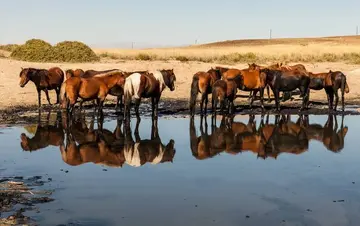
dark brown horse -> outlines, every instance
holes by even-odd
[[[175,91],[175,85],[176,77],[172,68],[169,70],[159,70],[152,73],[144,72],[146,73],[134,73],[130,75],[126,78],[124,89],[124,93],[125,105],[124,113],[125,119],[129,116],[130,118],[130,105],[133,96],[135,99],[135,108],[136,116],[139,117],[139,106],[142,98],[151,98],[152,104],[152,113],[153,117],[158,117],[158,105],[162,92],[167,86],[171,91]]]
[[[342,100],[342,110],[344,111],[345,106],[344,99],[344,95],[345,93],[349,93],[349,87],[346,81],[346,77],[342,72],[338,71],[332,72],[331,70],[327,73],[309,73],[310,79],[310,83],[309,88],[315,90],[319,90],[324,89],[327,95],[329,111],[334,109],[336,111],[338,103],[339,98],[338,93],[338,91],[340,88]],[[335,96],[335,105],[333,109],[334,94]]]
[[[210,69],[209,71],[205,72],[201,71],[196,73],[193,77],[191,86],[190,97],[189,110],[190,108],[190,114],[193,118],[195,111],[196,100],[199,93],[201,94],[201,99],[200,108],[201,114],[206,114],[208,101],[208,95],[212,93],[212,88],[214,84],[216,81],[221,79],[221,70],[219,69]],[[204,104],[205,102],[205,106],[204,108]]]
[[[234,103],[235,97],[236,99],[237,88],[237,84],[235,80],[240,78],[239,76],[232,80],[217,80],[214,84],[212,90],[212,108],[215,115],[216,115],[216,108],[219,100],[220,104],[221,111],[224,111],[224,108],[227,107],[227,112],[233,114],[235,109]]]
[[[309,90],[310,78],[306,72],[301,71],[297,70],[291,71],[271,70],[267,68],[259,70],[266,75],[266,82],[271,88],[275,96],[276,108],[279,112],[280,108],[280,102],[279,93],[280,91],[287,92],[297,89],[300,89],[301,95],[303,97],[303,101],[302,105],[301,110],[304,110],[307,106],[309,98]]]
[[[59,98],[60,90],[62,84],[64,80],[64,72],[58,67],[53,67],[48,70],[44,69],[26,68],[22,69],[20,73],[20,87],[25,87],[26,84],[30,81],[31,81],[35,84],[38,94],[38,103],[40,108],[41,106],[41,91],[44,91],[49,104],[50,106],[51,104],[48,92],[50,90],[55,90],[56,92],[57,100],[56,104],[60,103],[59,102]]]
[[[21,134],[21,146],[24,151],[37,151],[45,148],[51,145],[52,146],[59,146],[63,144],[64,142],[64,135],[63,128],[61,122],[61,118],[59,114],[60,112],[57,113],[57,118],[56,122],[52,125],[49,121],[51,111],[48,114],[47,120],[45,125],[41,125],[40,117],[40,111],[39,113],[39,117],[36,129],[35,135],[31,138],[30,138],[24,133]]]

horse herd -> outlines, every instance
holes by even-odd
[[[175,154],[175,141],[171,138],[168,143],[163,143],[159,135],[157,121],[152,119],[151,139],[141,139],[139,135],[139,118],[137,121],[134,134],[136,139],[132,136],[131,127],[123,123],[123,118],[118,118],[115,129],[111,131],[103,127],[103,120],[97,120],[97,129],[94,129],[95,119],[93,115],[89,125],[81,113],[71,118],[72,122],[70,127],[67,123],[68,114],[58,111],[56,123],[49,123],[50,111],[46,123],[40,123],[40,116],[35,134],[30,138],[22,132],[20,145],[24,151],[38,151],[53,145],[59,148],[63,161],[69,165],[76,166],[88,163],[100,164],[112,167],[121,167],[126,164],[136,168],[147,163],[154,164],[173,162]],[[344,115],[339,128],[336,116],[329,114],[326,123],[322,125],[309,123],[309,116],[300,116],[297,121],[292,121],[290,115],[276,115],[273,123],[269,122],[269,114],[265,118],[262,114],[258,128],[254,115],[249,115],[249,122],[234,121],[234,116],[227,116],[223,115],[219,126],[216,125],[215,120],[211,120],[211,132],[208,131],[207,117],[201,116],[200,125],[200,135],[195,134],[197,130],[193,119],[190,120],[189,133],[191,153],[195,159],[202,160],[214,157],[221,153],[235,155],[245,152],[251,152],[264,159],[269,158],[276,158],[283,153],[298,155],[307,151],[311,140],[321,142],[327,150],[337,153],[344,148],[345,137],[349,128],[343,125]]]
[[[269,102],[271,102],[270,95],[270,88],[274,94],[276,109],[280,111],[280,98],[279,93],[283,91],[283,96],[290,96],[291,92],[298,89],[302,98],[301,111],[309,107],[310,90],[320,90],[324,89],[327,95],[329,110],[336,110],[339,99],[338,91],[340,88],[342,101],[342,110],[344,110],[344,93],[349,93],[349,87],[346,80],[346,76],[340,71],[332,71],[321,73],[311,73],[301,64],[290,66],[277,63],[269,66],[261,66],[254,63],[248,64],[248,68],[242,69],[218,67],[212,68],[206,72],[202,71],[195,73],[191,81],[189,104],[190,115],[194,117],[197,95],[201,93],[200,109],[201,115],[206,114],[208,102],[208,95],[212,94],[212,110],[216,115],[216,109],[219,102],[222,112],[234,113],[234,102],[238,90],[250,92],[250,108],[258,92],[260,93],[261,108],[264,109],[263,96],[266,88]],[[20,71],[20,86],[24,87],[30,80],[37,86],[39,108],[41,104],[41,91],[45,92],[49,104],[51,104],[48,91],[55,90],[57,95],[57,102],[72,115],[75,104],[79,101],[80,110],[84,101],[95,101],[97,108],[101,113],[107,95],[117,96],[116,109],[124,105],[124,114],[125,118],[130,116],[131,99],[135,98],[135,113],[139,118],[139,106],[142,98],[151,98],[153,116],[158,117],[158,104],[163,91],[167,86],[171,91],[175,90],[176,77],[173,69],[150,71],[137,71],[127,72],[117,69],[101,71],[89,70],[85,71],[81,69],[63,71],[58,67],[53,67],[48,70],[44,69],[26,68]]]
[[[280,100],[279,93],[282,92],[286,95],[291,95],[292,91],[299,89],[302,100],[302,106],[300,110],[303,110],[309,106],[310,89],[315,90],[320,90],[324,89],[327,95],[329,110],[336,110],[339,101],[338,90],[341,89],[342,105],[342,110],[344,110],[344,93],[349,93],[349,87],[346,81],[346,76],[340,71],[331,71],[323,73],[314,73],[307,71],[304,65],[300,64],[290,66],[277,63],[269,66],[261,66],[254,63],[248,64],[248,68],[241,69],[218,67],[212,68],[206,72],[202,71],[195,74],[192,79],[190,101],[190,112],[192,116],[195,114],[195,109],[197,94],[201,94],[200,110],[202,114],[206,113],[208,102],[208,95],[212,94],[212,109],[214,114],[219,101],[222,112],[226,108],[228,112],[234,113],[234,101],[238,90],[250,92],[249,98],[251,99],[250,106],[251,108],[257,93],[260,92],[260,100],[262,109],[264,109],[263,99],[265,87],[267,90],[268,98],[270,103],[270,87],[275,97],[276,109],[280,111]],[[333,104],[335,94],[335,107]]]
[[[102,113],[103,104],[108,94],[117,97],[117,102],[116,107],[121,107],[124,98],[124,116],[130,116],[130,104],[133,97],[135,100],[135,112],[139,118],[139,106],[142,98],[151,98],[153,115],[156,117],[158,113],[158,104],[163,90],[167,87],[174,92],[176,78],[173,69],[161,70],[157,70],[152,72],[146,71],[140,71],[126,72],[118,69],[114,69],[102,71],[89,70],[85,71],[81,69],[71,70],[73,69],[66,70],[65,74],[59,67],[53,67],[48,70],[44,69],[26,68],[22,68],[20,75],[20,86],[23,87],[30,81],[34,83],[37,89],[38,95],[38,103],[41,108],[41,91],[45,92],[49,104],[51,105],[48,90],[55,90],[57,95],[57,100],[56,104],[60,104],[62,108],[66,108],[71,116],[75,105],[80,98],[79,108],[82,109],[83,102],[88,101],[96,101],[96,105],[99,113]]]

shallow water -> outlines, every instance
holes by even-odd
[[[360,163],[359,143],[360,123],[358,116],[344,116],[342,131],[341,128],[342,116],[337,116],[338,130],[334,131],[334,125],[325,124],[331,117],[325,115],[309,116],[309,125],[299,126],[295,124],[299,116],[291,116],[291,120],[279,127],[274,126],[275,117],[271,115],[267,124],[265,115],[263,127],[259,129],[261,116],[255,116],[255,129],[248,124],[249,116],[239,115],[234,118],[232,129],[220,129],[221,117],[217,117],[217,130],[211,131],[211,116],[207,118],[208,129],[203,128],[201,133],[199,116],[192,125],[189,118],[160,117],[157,126],[163,149],[159,149],[159,141],[143,141],[151,138],[152,118],[142,118],[139,128],[140,146],[134,135],[136,120],[131,121],[131,138],[124,129],[115,136],[110,134],[117,127],[117,120],[105,120],[102,134],[95,136],[89,129],[89,118],[86,126],[74,123],[72,129],[67,130],[74,140],[63,139],[66,125],[61,123],[50,128],[45,121],[41,123],[42,128],[38,127],[34,136],[36,126],[12,127],[1,130],[0,143],[1,156],[0,176],[28,176],[41,175],[44,179],[52,177],[52,182],[44,186],[55,190],[52,196],[56,201],[40,206],[40,213],[29,213],[42,225],[72,224],[79,225],[239,225],[359,225],[360,219]],[[22,138],[24,145],[20,145],[22,132],[27,136]],[[140,150],[138,159],[136,150]]]

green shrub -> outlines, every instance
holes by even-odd
[[[177,60],[181,62],[188,62],[189,60],[189,58],[185,56],[177,56],[176,55],[175,60]]]
[[[90,47],[80,42],[74,41],[66,41],[58,43],[54,47],[50,44],[42,40],[36,39],[29,40],[23,45],[18,46],[11,54],[10,57],[14,59],[25,61],[36,62],[79,62],[93,62],[101,60],[93,51]]]
[[[14,49],[15,50],[11,53],[10,57],[14,59],[33,62],[42,62],[51,61],[51,54],[52,48],[51,44],[39,39],[32,39],[27,41],[24,45],[21,45]]]
[[[12,52],[20,45],[16,44],[9,44],[5,45],[0,45],[0,50],[9,51],[7,52]]]
[[[52,56],[53,59],[58,62],[94,62],[99,61],[99,58],[90,47],[80,42],[76,41],[65,41],[57,44],[53,47]]]
[[[151,60],[151,56],[148,54],[143,53],[139,53],[135,58],[137,60],[147,61]]]

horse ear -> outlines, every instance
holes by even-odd
[[[329,73],[332,73],[332,70],[329,70]]]
[[[21,67],[21,71],[22,70],[25,68]]]

